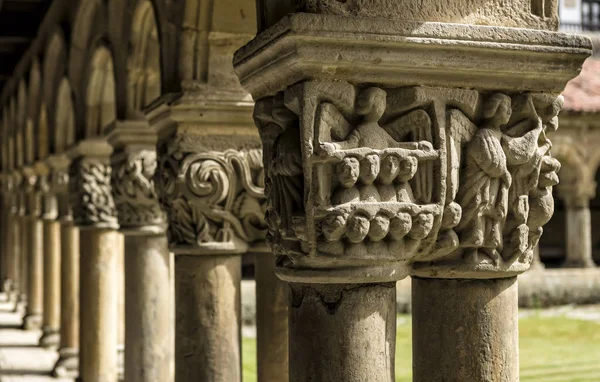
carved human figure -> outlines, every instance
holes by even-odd
[[[398,156],[392,154],[384,157],[381,164],[380,174],[378,180],[380,184],[379,186],[379,190],[381,201],[386,202],[396,202],[397,198],[396,191],[394,187],[394,184],[398,176],[400,169],[400,160]]]
[[[478,249],[483,249],[487,256],[496,262],[499,255],[497,251],[502,244],[502,223],[506,217],[508,205],[508,193],[511,183],[511,176],[507,167],[507,159],[501,143],[502,136],[501,127],[507,124],[511,115],[511,98],[505,95],[497,93],[491,96],[484,102],[483,109],[484,123],[466,147],[465,163],[461,174],[460,187],[456,198],[462,209],[462,218],[457,227],[462,246],[472,249],[470,254],[476,254]]]
[[[360,196],[360,200],[366,202],[377,202],[382,201],[377,187],[373,184],[379,175],[380,171],[380,159],[378,155],[374,154],[370,154],[360,161],[360,176],[359,180],[361,185],[359,186]]]
[[[283,133],[279,135],[274,145],[274,153],[270,170],[270,175],[273,185],[271,188],[271,198],[272,208],[279,222],[279,226],[285,230],[291,235],[291,231],[293,223],[293,218],[297,212],[302,210],[304,194],[302,159],[300,148],[298,146],[300,139],[299,129],[295,128],[287,128]]]
[[[411,186],[409,182],[414,176],[416,173],[418,165],[418,160],[414,157],[410,156],[401,160],[399,164],[398,178],[397,178],[399,182],[396,188],[397,199],[399,203],[400,202],[413,203],[415,200]]]
[[[334,167],[340,186],[335,191],[332,197],[332,203],[335,205],[339,205],[347,203],[360,201],[361,197],[360,192],[356,186],[360,173],[360,165],[358,159],[354,157],[346,157]]]
[[[357,98],[355,108],[355,113],[362,117],[362,121],[347,135],[345,139],[339,142],[326,142],[321,144],[321,148],[327,153],[331,154],[338,150],[345,150],[366,147],[374,149],[401,148],[414,150],[418,149],[431,151],[433,149],[431,144],[427,141],[419,142],[400,142],[393,138],[378,122],[385,112],[387,105],[386,94],[385,90],[375,87],[371,87],[363,90]]]

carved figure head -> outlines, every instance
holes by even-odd
[[[359,177],[360,171],[360,167],[358,159],[353,157],[345,157],[336,167],[336,171],[338,179],[344,188],[349,188],[353,187],[356,183]]]
[[[356,214],[348,219],[347,233],[346,233],[348,240],[352,243],[359,243],[363,241],[369,232],[370,228],[370,223],[368,218],[361,215]]]
[[[423,239],[428,236],[431,231],[433,227],[434,217],[430,212],[421,212],[415,217],[413,226],[409,234],[410,237],[414,239],[419,240]]]
[[[337,241],[341,239],[345,231],[346,224],[346,220],[345,216],[341,215],[336,215],[332,214],[327,216],[324,220],[322,224],[322,232],[324,236],[327,241]]]
[[[399,164],[399,170],[398,179],[402,182],[408,181],[413,178],[417,171],[418,166],[418,162],[417,158],[413,157],[408,157],[402,159]]]
[[[400,159],[395,155],[387,155],[382,161],[381,165],[381,169],[379,178],[381,182],[386,185],[392,184],[397,177],[399,173],[400,167]]]
[[[509,121],[512,113],[511,106],[511,98],[505,94],[497,93],[487,98],[483,106],[483,116],[486,120],[489,128],[493,128],[498,129],[502,126],[506,125]]]
[[[360,163],[360,179],[363,184],[368,185],[372,184],[378,176],[380,172],[380,159],[378,155],[374,154],[370,154],[365,157]]]
[[[412,218],[410,214],[404,212],[400,212],[394,217],[390,221],[389,233],[390,237],[394,240],[400,240],[406,236],[410,232],[412,225]]]
[[[372,241],[380,241],[386,237],[389,231],[390,225],[390,219],[386,216],[379,214],[370,222],[370,227],[368,235]]]
[[[386,107],[386,94],[385,90],[376,87],[372,87],[363,90],[359,95],[356,102],[356,113],[359,115],[363,115],[365,122],[377,122],[381,118],[385,111]]]
[[[558,115],[562,108],[564,104],[564,97],[561,95],[545,108],[540,111],[539,115],[548,130],[553,132],[557,130],[559,122],[558,119]]]

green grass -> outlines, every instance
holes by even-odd
[[[566,318],[561,316],[550,317],[534,316],[520,319],[520,358],[521,382],[593,382],[600,381],[600,324],[593,322]],[[411,343],[411,322],[409,316],[398,316],[397,335],[396,368],[396,381],[411,382],[411,362],[412,358]],[[244,338],[243,343],[243,360],[244,382],[256,382],[256,356],[255,347],[256,343],[254,339]]]

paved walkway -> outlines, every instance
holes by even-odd
[[[22,312],[13,312],[14,306],[7,300],[6,295],[0,294],[0,382],[74,382],[70,379],[58,379],[51,376],[52,369],[58,357],[56,351],[44,349],[37,346],[41,331],[25,331],[21,329],[22,317]]]

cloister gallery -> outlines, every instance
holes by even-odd
[[[40,345],[60,350],[54,374],[77,376],[84,382],[117,382],[119,353],[123,355],[125,382],[241,382],[240,289],[243,256],[254,255],[256,287],[258,381],[308,381],[389,382],[395,378],[396,281],[412,278],[413,381],[519,381],[517,276],[531,267],[542,233],[554,210],[553,190],[561,165],[553,153],[570,168],[560,189],[572,229],[569,265],[592,266],[589,202],[595,191],[593,164],[580,153],[598,141],[577,141],[571,133],[556,131],[564,99],[560,94],[593,51],[590,37],[558,32],[557,0],[53,0],[32,0],[47,6],[36,32],[3,85],[0,97],[2,202],[0,231],[2,286],[12,302],[25,308],[24,329],[43,329]]]

